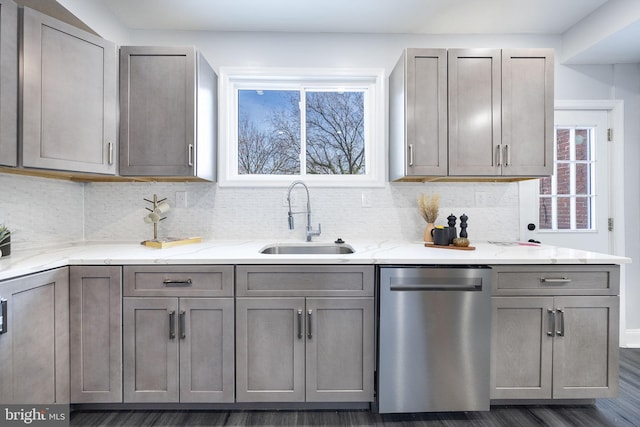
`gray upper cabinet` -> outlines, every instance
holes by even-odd
[[[122,46],[120,50],[120,174],[124,176],[148,176],[194,178],[213,181],[215,176],[216,103],[217,77],[203,56],[192,47],[176,47]]]
[[[501,175],[500,163],[501,131],[501,51],[497,49],[450,49],[448,53],[449,91],[449,175]]]
[[[544,176],[553,174],[554,118],[554,76],[553,51],[549,49],[502,49],[502,146],[505,151],[502,171],[502,175],[511,176]]]
[[[10,0],[0,0],[0,165],[9,166],[17,166],[17,114],[18,104],[17,100],[18,88],[18,50],[17,31],[18,21],[16,4]]]
[[[23,8],[21,78],[22,112],[21,116],[22,136],[22,166],[27,167],[114,175],[116,171],[117,139],[116,100],[117,94],[116,71],[116,48],[113,43],[30,9]]]
[[[553,166],[553,72],[553,49],[407,49],[390,76],[390,181],[417,181],[445,177],[536,177],[551,175]]]
[[[423,176],[447,176],[447,51],[443,49],[406,49],[389,78],[390,92],[389,108],[390,120],[390,177],[392,181],[406,177]]]

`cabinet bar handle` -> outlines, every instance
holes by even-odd
[[[564,310],[562,309],[557,309],[557,312],[560,316],[560,329],[556,331],[557,335],[557,336],[564,337],[565,335],[565,329],[564,314]]]
[[[193,166],[194,162],[194,146],[193,144],[189,144],[188,149],[188,166]]]
[[[552,309],[548,309],[548,326],[547,335],[551,337],[555,336],[555,311]]]
[[[567,277],[553,278],[547,278],[543,277],[541,278],[540,279],[541,283],[559,284],[570,283],[571,279]]]
[[[174,339],[175,337],[175,311],[171,310],[170,312],[169,310],[169,339]]]
[[[299,309],[297,312],[298,332],[298,339],[302,339],[303,338],[302,325],[303,310]]]
[[[108,144],[108,164],[111,165],[112,165],[114,161],[113,156],[113,144],[114,143],[110,142]]]
[[[0,300],[1,309],[0,320],[0,334],[3,334],[8,332],[7,326],[8,326],[7,308],[8,302],[6,299],[2,298]]]
[[[165,279],[163,282],[164,285],[168,287],[192,286],[192,280],[193,279],[189,278],[185,280],[177,280]]]
[[[307,315],[308,321],[307,319],[308,325],[307,323],[308,331],[307,338],[310,339],[312,339],[312,310],[308,310]]]
[[[505,145],[506,159],[505,167],[506,166],[510,166],[511,164],[510,152],[509,145]]]
[[[414,163],[414,149],[413,144],[409,144],[408,146],[409,152],[409,166],[412,167],[413,167]]]
[[[180,311],[179,316],[179,326],[178,324],[179,329],[179,333],[180,339],[185,339],[186,337],[186,327],[185,323],[186,313],[185,311]]]
[[[496,147],[498,160],[497,161],[497,166],[502,166],[503,158],[502,149],[502,145],[497,145]]]

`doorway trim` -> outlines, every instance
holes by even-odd
[[[613,219],[614,227],[610,249],[613,255],[625,256],[624,188],[624,102],[620,100],[556,100],[554,110],[605,110],[609,112],[610,118],[609,126],[613,131],[610,149],[610,166],[615,165],[615,167],[610,167],[610,215]],[[625,265],[620,265],[620,346],[625,348],[634,331],[626,331],[626,284]]]

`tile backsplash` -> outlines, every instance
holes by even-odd
[[[92,241],[139,241],[152,238],[152,225],[142,222],[148,205],[142,198],[152,199],[154,193],[167,199],[172,208],[159,226],[159,237],[201,236],[205,239],[286,239],[305,240],[305,215],[295,215],[296,227],[292,232],[287,226],[286,188],[222,188],[210,183],[78,183],[30,177],[0,174],[0,187],[5,195],[0,206],[0,223],[5,223],[13,229],[16,249],[55,243],[83,240]],[[322,235],[314,240],[329,241],[341,237],[345,239],[390,239],[421,240],[425,224],[418,211],[416,201],[419,194],[439,193],[441,198],[438,223],[446,226],[446,217],[451,213],[458,217],[465,212],[469,218],[468,234],[471,240],[517,240],[519,235],[518,183],[465,183],[390,183],[381,188],[310,188],[313,226],[322,223]],[[298,186],[295,191],[295,211],[304,210],[306,202],[304,191]],[[187,208],[176,207],[176,192],[187,192]],[[369,200],[371,207],[363,207],[363,191]]]

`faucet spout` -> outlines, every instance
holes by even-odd
[[[312,229],[311,222],[311,215],[310,198],[309,191],[307,185],[302,181],[298,180],[291,183],[288,188],[287,198],[288,204],[288,224],[290,230],[294,229],[294,219],[293,215],[298,214],[306,213],[307,220],[306,231],[306,239],[309,243],[313,236],[319,236],[321,233],[321,226],[319,223],[317,231]],[[307,201],[306,211],[296,212],[292,211],[291,202],[291,193],[293,189],[296,185],[300,185],[304,187],[306,193]]]

